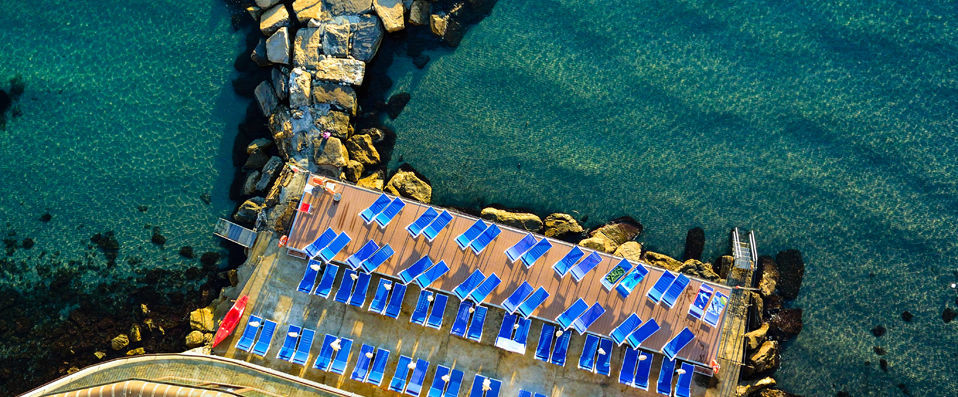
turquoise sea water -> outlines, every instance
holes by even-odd
[[[805,309],[805,329],[788,348],[776,378],[784,389],[807,395],[833,395],[843,389],[855,395],[901,395],[901,383],[914,395],[955,395],[958,391],[958,322],[942,323],[941,311],[955,305],[955,292],[948,289],[958,269],[958,169],[958,3],[941,1],[898,2],[894,1],[535,1],[499,0],[490,16],[471,29],[457,49],[431,51],[433,61],[421,71],[404,58],[392,65],[393,92],[410,92],[412,101],[392,124],[398,135],[393,161],[400,158],[432,179],[436,204],[476,207],[489,203],[531,208],[541,213],[569,211],[593,224],[621,215],[632,215],[647,226],[640,240],[652,249],[680,256],[687,228],[699,225],[706,230],[708,259],[728,252],[728,231],[733,225],[756,229],[762,254],[793,247],[803,252],[807,267],[802,291],[794,305]],[[888,334],[877,339],[868,330],[884,324]],[[899,319],[905,309],[916,315],[910,324]],[[889,353],[878,357],[872,347],[882,346]],[[888,360],[888,372],[879,369],[880,357]]]
[[[8,80],[20,74],[26,88],[17,105],[22,115],[14,118],[8,111],[5,130],[0,132],[0,233],[19,244],[0,278],[0,290],[21,292],[37,306],[36,323],[64,315],[82,299],[101,299],[104,305],[124,300],[132,289],[146,286],[138,280],[157,268],[174,274],[152,288],[159,292],[195,290],[202,281],[182,276],[190,267],[200,267],[198,260],[182,258],[177,252],[181,246],[193,246],[197,258],[206,251],[224,252],[210,232],[217,217],[228,216],[234,204],[227,195],[233,172],[231,154],[237,126],[249,101],[235,96],[230,85],[234,58],[243,51],[243,33],[231,30],[229,14],[223,1],[144,1],[11,0],[0,6],[0,42],[4,43],[0,64],[0,87],[6,90]],[[87,247],[93,234],[114,231],[120,247],[115,265],[110,265],[101,252]],[[166,240],[164,248],[150,242],[153,227],[159,227]],[[35,247],[22,249],[23,238],[33,238]],[[49,222],[39,220],[44,212],[53,216]],[[209,205],[200,197],[209,193]]]

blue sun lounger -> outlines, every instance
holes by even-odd
[[[484,274],[479,270],[476,270],[453,290],[453,294],[461,301],[467,300],[466,298],[485,278]]]
[[[369,258],[362,262],[361,266],[364,271],[368,273],[372,273],[389,258],[394,254],[394,250],[387,244],[382,247],[375,253]]]
[[[305,252],[308,258],[313,258],[318,255],[320,251],[328,245],[337,235],[331,228],[327,228],[319,237],[310,244],[304,248],[304,252]]]
[[[380,348],[378,348],[369,374],[365,382],[378,386],[381,385],[384,375],[386,365],[391,351]]]
[[[449,368],[439,364],[434,375],[432,385],[426,397],[457,397],[464,374],[461,370]]]
[[[495,224],[492,224],[487,228],[475,239],[471,242],[470,247],[473,253],[477,255],[481,254],[484,249],[501,233],[501,229]]]
[[[505,251],[508,258],[512,263],[516,262],[519,258],[529,250],[536,244],[536,238],[530,233],[523,237],[512,246]]]
[[[410,322],[420,325],[424,325],[427,316],[431,298],[433,297],[433,292],[426,290],[422,290],[417,301],[417,305],[414,311],[411,315]]]
[[[519,304],[527,298],[532,293],[533,289],[531,285],[528,282],[524,281],[502,304],[505,310],[510,314],[514,313]]]
[[[703,321],[712,327],[716,326],[726,306],[728,300],[727,296],[720,292],[716,292],[706,311]]]
[[[552,344],[555,338],[555,327],[548,323],[543,323],[541,329],[534,357],[539,360],[548,362],[552,348]]]
[[[645,352],[639,351],[638,360],[638,364],[632,386],[647,391],[649,386],[649,379],[653,356]]]
[[[386,308],[385,315],[391,318],[396,319],[401,311],[401,307],[404,297],[406,290],[406,286],[402,284],[395,283],[393,286],[393,290],[390,296],[389,303]]]
[[[423,359],[418,359],[414,369],[404,392],[405,394],[416,397],[420,394],[429,364],[429,362]]]
[[[320,352],[313,365],[313,368],[323,371],[328,371],[331,364],[334,351],[332,344],[336,339],[335,335],[326,334],[321,345]]]
[[[404,355],[401,355],[397,364],[396,369],[388,387],[389,390],[399,393],[402,393],[405,388],[409,375],[410,369],[409,367],[412,362],[412,358]]]
[[[391,200],[387,195],[381,194],[369,207],[360,212],[359,216],[368,224],[373,221],[374,217],[384,210]]]
[[[540,306],[541,306],[550,295],[543,287],[540,287],[530,296],[516,309],[517,313],[523,317],[527,318]]]
[[[611,291],[614,285],[626,275],[634,266],[626,259],[623,259],[614,267],[601,279],[600,283],[607,291]]]
[[[410,234],[414,238],[418,237],[426,226],[428,226],[440,213],[433,208],[429,206],[426,211],[422,214],[412,223],[407,226],[406,229]]]
[[[672,283],[676,279],[676,275],[668,271],[665,271],[656,282],[651,289],[647,293],[648,298],[653,302],[658,303],[662,296],[666,290]]]
[[[690,397],[692,378],[694,371],[694,366],[691,364],[682,362],[681,371],[678,377],[676,384],[674,393],[675,397]]]
[[[320,251],[319,258],[323,261],[327,263],[331,262],[335,257],[352,239],[344,232],[336,237],[327,247]]]
[[[465,250],[471,243],[475,239],[488,227],[481,219],[477,219],[473,225],[472,225],[455,239],[457,244],[461,250]]]
[[[440,260],[440,261],[418,276],[414,280],[417,285],[422,289],[426,288],[449,271],[449,267],[444,261]]]
[[[587,329],[600,317],[605,313],[605,310],[598,302],[594,304],[583,314],[572,323],[572,328],[576,330],[580,335],[586,332]]]
[[[471,319],[467,334],[467,339],[480,343],[481,339],[483,331],[484,322],[487,312],[487,308],[482,306],[477,305]]]
[[[632,313],[612,331],[609,335],[616,344],[617,345],[622,345],[630,334],[641,325],[642,321],[635,313]]]
[[[319,284],[314,293],[314,294],[323,298],[328,298],[339,269],[339,267],[331,263],[327,263],[324,270]]]
[[[675,367],[675,361],[667,358],[664,358],[659,373],[657,385],[657,393],[663,395],[670,396],[672,392],[672,383]]]
[[[581,298],[579,298],[562,313],[556,318],[556,322],[560,327],[560,329],[568,329],[574,321],[586,311],[589,307],[587,303]]]
[[[427,254],[425,255],[408,267],[399,273],[398,277],[403,284],[408,284],[427,269],[434,264]]]
[[[372,346],[367,344],[363,344],[360,349],[356,364],[354,366],[354,370],[350,376],[350,379],[361,382],[365,381],[369,371],[374,355],[375,348]]]
[[[595,357],[599,342],[599,338],[591,334],[587,334],[586,339],[584,343],[583,348],[578,365],[578,368],[591,372],[594,372],[595,366]]]
[[[637,348],[654,333],[658,331],[660,327],[654,319],[655,318],[650,318],[649,320],[629,335],[626,340],[632,348]]]
[[[391,221],[403,208],[406,204],[398,197],[395,197],[383,210],[383,211],[378,214],[375,219],[380,228],[385,228]]]
[[[242,335],[236,345],[237,349],[249,352],[254,342],[256,336],[263,322],[262,318],[261,318],[252,314],[248,319],[247,325],[245,327]]]
[[[353,269],[345,269],[338,289],[334,299],[336,302],[343,303],[347,303],[351,296],[353,287],[356,281],[353,277],[358,278],[357,274]]]
[[[310,293],[314,287],[318,273],[318,270],[321,266],[320,262],[312,260],[309,260],[303,277],[297,288],[298,292]]]
[[[672,360],[674,360],[677,354],[694,339],[695,335],[689,328],[686,327],[673,337],[662,349],[665,356]]]
[[[634,289],[644,278],[649,272],[642,264],[638,264],[632,271],[628,273],[618,285],[616,285],[615,289],[618,294],[624,298],[628,297]]]
[[[287,334],[283,344],[277,355],[278,360],[290,361],[294,354],[296,345],[300,336],[301,328],[294,325],[289,325]]]
[[[482,303],[491,292],[499,285],[501,281],[498,276],[494,273],[493,273],[485,279],[477,288],[470,293],[469,298],[476,302],[478,304]]]
[[[448,296],[436,292],[430,314],[426,322],[426,326],[437,330],[441,328],[446,305],[448,300]]]
[[[573,247],[563,258],[556,262],[553,266],[554,271],[558,274],[560,278],[564,277],[570,268],[574,266],[584,255],[583,251],[577,246],[573,246]]]
[[[368,310],[379,314],[383,314],[388,300],[389,293],[393,283],[389,280],[384,278],[380,278],[375,294]]]
[[[438,215],[435,220],[429,224],[423,232],[428,241],[432,242],[438,235],[450,222],[454,218],[451,214],[444,210]]]
[[[291,361],[292,363],[300,365],[305,365],[308,359],[309,352],[312,346],[315,334],[314,330],[303,328],[301,334],[300,339],[295,352]]]
[[[680,295],[688,286],[690,279],[683,274],[678,274],[676,280],[672,283],[663,296],[660,302],[671,308]]]
[[[368,273],[358,273],[358,278],[355,284],[352,294],[348,303],[349,305],[361,308],[365,303],[369,284],[371,277]]]
[[[352,340],[344,338],[341,338],[340,341],[341,349],[337,353],[334,360],[331,365],[330,372],[340,375],[344,374],[347,366],[348,361],[348,357],[352,344]]]
[[[549,362],[556,365],[560,366],[564,366],[566,360],[568,348],[572,333],[568,332],[563,332],[558,338],[556,342]]]
[[[540,240],[532,247],[520,257],[521,261],[527,268],[531,268],[537,260],[541,258],[548,250],[552,248],[552,244],[548,241],[547,237]]]
[[[612,349],[612,341],[604,338],[599,338],[593,335],[589,334],[586,338],[580,358],[578,366],[580,369],[608,376],[609,374]]]
[[[520,389],[519,392],[518,397],[547,397],[543,394],[539,393],[534,393],[524,390]]]
[[[253,348],[252,353],[261,357],[265,357],[269,347],[277,325],[275,322],[268,320],[264,320],[261,331]]]
[[[581,261],[575,266],[570,270],[572,274],[573,279],[577,282],[581,281],[581,280],[587,273],[593,269],[602,261],[602,257],[598,253],[593,251],[591,254]]]
[[[701,319],[704,313],[706,307],[714,292],[714,288],[707,284],[702,283],[695,299],[689,308],[689,315],[697,319]]]
[[[627,348],[624,354],[623,361],[620,370],[618,381],[621,384],[632,386],[633,380],[635,376],[638,354],[638,350]]]
[[[378,244],[372,240],[369,240],[354,254],[347,258],[346,263],[353,269],[358,269],[364,261],[374,254],[379,248]]]
[[[512,314],[505,314],[498,334],[494,345],[502,349],[520,354],[524,354],[528,335],[528,330],[531,325],[531,320],[521,318]]]
[[[455,319],[450,331],[451,334],[461,337],[465,337],[466,332],[471,315],[470,311],[474,306],[473,302],[466,300],[468,301],[461,301],[460,305],[459,305]]]
[[[601,375],[608,376],[610,375],[611,358],[613,346],[613,341],[602,337],[599,344],[599,348],[597,352],[595,372]]]
[[[501,387],[501,381],[491,378],[476,374],[473,383],[469,397],[498,397]],[[488,380],[489,382],[489,391],[483,391],[483,384]]]

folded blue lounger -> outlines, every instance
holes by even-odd
[[[358,278],[357,274],[354,270],[346,268],[340,282],[339,288],[334,298],[335,301],[341,303],[347,303],[352,294],[352,290],[356,280],[354,278]]]
[[[414,279],[415,283],[422,289],[426,288],[449,271],[449,267],[444,261],[440,260],[439,262],[422,273]]]
[[[248,319],[247,325],[245,327],[242,335],[236,344],[237,349],[249,352],[254,342],[256,336],[263,322],[262,318],[254,315],[251,315]]]
[[[514,263],[516,261],[531,248],[536,242],[536,238],[530,233],[526,235],[505,251],[506,254],[509,260]]]
[[[307,264],[305,272],[303,277],[297,288],[298,292],[310,293],[314,287],[318,273],[318,269],[321,268],[321,263],[317,261],[310,259]]]
[[[651,289],[647,293],[648,298],[653,302],[658,303],[662,296],[675,279],[676,275],[668,271],[665,271],[656,282]]]
[[[368,310],[380,314],[384,313],[388,300],[389,293],[393,283],[389,279],[381,278],[372,301]]]
[[[707,324],[713,327],[717,326],[719,320],[726,306],[728,300],[727,296],[720,292],[716,292],[714,297],[711,301],[702,320]]]
[[[444,210],[439,214],[433,222],[429,224],[423,232],[428,241],[432,242],[438,235],[450,222],[454,218],[451,214]]]
[[[410,322],[420,325],[424,325],[426,318],[428,314],[428,310],[430,303],[430,299],[433,295],[433,292],[426,290],[422,290],[417,301],[417,305],[414,311],[411,315]]]
[[[327,247],[320,251],[319,258],[323,261],[327,263],[331,262],[335,257],[352,239],[344,232],[336,237]]]
[[[364,343],[361,347],[354,369],[350,377],[350,379],[361,382],[365,382],[366,378],[369,373],[369,370],[372,363],[372,358],[374,355],[375,348],[372,346]]]
[[[420,394],[425,376],[429,365],[429,362],[423,359],[417,359],[416,365],[414,369],[404,392],[406,394],[416,397]]]
[[[501,229],[495,224],[491,224],[475,239],[470,243],[470,248],[474,254],[478,255],[501,233]]]
[[[653,356],[640,350],[638,358],[638,367],[633,381],[632,386],[643,390],[648,390],[649,383],[649,379]]]
[[[547,237],[540,240],[519,258],[523,263],[528,269],[550,249],[552,248],[552,244],[548,241]]]
[[[365,303],[365,301],[371,276],[366,273],[358,273],[358,277],[352,294],[348,303],[350,305],[361,308]]]
[[[674,397],[690,397],[692,378],[694,370],[694,366],[691,364],[682,362],[680,373],[676,384]]]
[[[670,308],[672,307],[679,296],[685,289],[689,283],[689,278],[683,274],[679,274],[676,279],[670,286],[662,297],[661,302]]]
[[[657,386],[657,393],[668,396],[670,396],[672,392],[672,383],[675,366],[675,361],[667,358],[664,358],[660,368]]]
[[[467,329],[471,314],[470,310],[475,306],[471,301],[465,300],[467,301],[461,301],[453,324],[451,328],[450,333],[457,336],[464,337]]]
[[[422,214],[412,223],[408,225],[406,229],[410,234],[414,238],[418,237],[421,233],[423,229],[431,223],[439,214],[434,208],[428,207],[426,211]]]
[[[369,374],[365,382],[378,386],[381,385],[384,375],[386,365],[391,351],[379,348],[378,348]]]
[[[340,341],[341,349],[336,353],[335,358],[331,365],[330,372],[341,375],[345,372],[348,361],[348,357],[352,344],[352,340],[344,338],[341,338]]]
[[[353,269],[358,269],[364,261],[374,254],[379,248],[378,244],[372,240],[369,240],[354,254],[347,258],[346,263]]]
[[[575,266],[570,270],[572,274],[573,279],[577,282],[581,280],[587,273],[593,269],[602,261],[602,257],[598,253],[593,251],[591,254],[581,261]]]
[[[323,298],[328,298],[339,269],[339,267],[331,263],[327,263],[322,275],[322,277],[318,286],[314,292],[314,294]]]
[[[618,294],[624,298],[628,297],[637,285],[638,283],[642,281],[649,272],[642,264],[638,264],[632,271],[628,273],[618,285],[616,285],[615,289]]]
[[[483,281],[468,297],[478,304],[482,303],[491,292],[499,285],[501,281],[498,276],[494,273],[493,273]]]
[[[304,248],[304,250],[308,258],[313,258],[318,255],[320,251],[328,245],[337,235],[331,228],[327,228],[319,237],[310,244]]]
[[[480,270],[476,270],[454,289],[453,294],[462,301],[466,300],[466,298],[478,285],[482,283],[485,278],[484,274]]]
[[[406,383],[408,379],[410,370],[409,367],[412,362],[412,358],[404,355],[401,355],[398,362],[392,379],[388,387],[389,389],[398,393],[402,393],[405,388]]]
[[[471,243],[477,237],[488,227],[481,219],[477,219],[475,223],[472,225],[455,239],[457,244],[461,250],[465,250]]]
[[[261,331],[253,348],[252,353],[259,356],[265,357],[271,342],[277,324],[275,322],[268,320],[264,320]]]
[[[576,264],[584,255],[583,251],[577,246],[573,246],[573,247],[563,258],[556,262],[553,266],[554,271],[558,274],[560,278],[564,277],[568,270]]]
[[[400,272],[398,276],[400,280],[403,284],[409,284],[414,278],[418,276],[431,266],[434,264],[427,254],[422,257],[407,268]]]
[[[481,340],[485,318],[487,313],[487,307],[477,305],[471,319],[467,334],[467,338],[476,342],[481,342]]]
[[[288,331],[280,350],[277,355],[277,358],[281,360],[290,361],[293,356],[297,342],[300,336],[301,328],[294,325],[288,325]]]
[[[689,308],[689,315],[697,319],[701,319],[704,313],[706,307],[714,292],[714,288],[707,284],[702,283],[695,299]]]
[[[689,328],[685,327],[668,342],[666,344],[662,349],[663,353],[670,359],[674,360],[677,354],[694,339],[695,335]]]
[[[525,281],[501,304],[508,313],[514,313],[519,304],[527,298],[533,292],[533,287],[528,282]]]
[[[611,358],[613,346],[613,341],[602,337],[599,344],[599,348],[597,352],[595,372],[601,375],[609,376],[610,372]]]
[[[654,333],[658,331],[660,327],[654,319],[655,318],[650,318],[647,322],[634,331],[627,337],[627,341],[632,348],[637,348]]]
[[[591,372],[594,372],[595,366],[595,357],[599,342],[599,338],[591,334],[587,334],[580,357],[578,368]]]
[[[601,279],[600,283],[606,290],[611,291],[614,285],[626,275],[634,267],[627,259],[623,259],[614,267]]]
[[[556,322],[560,327],[560,329],[568,329],[574,321],[586,311],[589,306],[583,299],[579,298],[562,313],[556,318]]]
[[[598,302],[593,304],[590,308],[572,323],[572,328],[576,330],[580,335],[586,332],[587,329],[600,317],[605,313],[605,309]]]
[[[434,296],[434,300],[430,314],[425,325],[428,327],[435,329],[440,329],[443,321],[443,317],[448,298],[446,295],[438,293]]]
[[[461,370],[448,368],[442,365],[438,365],[429,391],[426,397],[457,397],[464,374]],[[448,381],[443,378],[447,377]]]
[[[305,365],[308,359],[309,352],[312,346],[315,334],[314,330],[303,328],[301,332],[301,336],[295,352],[291,362],[300,365]]]
[[[538,343],[536,349],[535,358],[539,360],[548,362],[551,353],[553,341],[555,337],[555,328],[551,324],[543,323],[541,329]]]
[[[382,247],[375,253],[369,258],[362,262],[361,266],[364,271],[368,273],[372,273],[389,258],[394,254],[394,250],[387,244]]]
[[[391,200],[387,195],[381,194],[370,206],[362,211],[359,215],[367,224],[373,221],[374,217],[384,210]]]
[[[498,397],[501,387],[501,381],[476,374],[473,383],[469,397]],[[483,391],[483,385],[488,380],[489,386],[489,391]]]
[[[558,338],[556,342],[550,359],[550,363],[560,366],[564,366],[566,359],[569,344],[572,334],[571,332],[563,332]]]
[[[521,304],[517,309],[517,313],[523,317],[527,318],[549,297],[549,293],[542,287],[539,287],[536,291]]]
[[[618,380],[618,382],[625,385],[632,386],[633,380],[635,377],[635,373],[638,355],[638,351],[630,348],[626,348],[623,359]]]
[[[328,371],[331,364],[334,353],[334,350],[332,344],[336,339],[335,335],[326,334],[322,343],[319,354],[314,362],[313,367],[322,371]]]
[[[402,284],[394,283],[393,288],[392,294],[390,296],[389,302],[385,310],[385,315],[391,318],[396,319],[400,313],[402,304],[406,290],[406,286]]]
[[[391,221],[403,208],[406,204],[398,197],[396,197],[384,208],[382,212],[377,215],[375,219],[380,228],[385,228]]]
[[[610,333],[610,336],[617,345],[621,345],[632,332],[641,325],[642,321],[635,313],[632,313]]]

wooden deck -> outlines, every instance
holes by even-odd
[[[334,190],[342,195],[339,202],[319,187],[304,194],[302,200],[312,205],[310,213],[298,212],[288,239],[289,250],[300,251],[328,227],[337,232],[345,232],[353,239],[334,260],[344,261],[370,239],[381,245],[388,243],[396,252],[390,259],[377,269],[377,273],[393,277],[424,255],[428,255],[435,261],[443,259],[452,269],[431,285],[431,289],[451,291],[477,268],[487,275],[494,273],[503,281],[486,299],[485,304],[497,307],[525,280],[535,288],[542,286],[550,293],[549,298],[533,313],[533,317],[550,322],[581,296],[589,305],[598,301],[607,311],[587,331],[605,336],[634,311],[644,322],[653,317],[662,328],[642,345],[646,349],[660,351],[664,344],[686,326],[695,333],[695,339],[678,354],[680,359],[706,367],[715,357],[721,331],[687,315],[688,309],[703,281],[693,278],[671,309],[646,299],[646,293],[665,270],[643,263],[650,272],[626,299],[603,288],[599,280],[622,259],[602,253],[603,261],[577,284],[569,274],[560,279],[551,266],[572,249],[572,244],[550,238],[553,247],[529,269],[519,263],[510,263],[504,252],[527,233],[501,224],[502,232],[479,256],[459,249],[454,239],[475,222],[475,217],[452,211],[454,220],[430,243],[422,236],[414,240],[405,228],[427,209],[428,205],[408,200],[402,210],[384,230],[374,223],[367,225],[358,215],[382,193],[338,182]],[[717,291],[730,296],[729,286],[708,283]]]

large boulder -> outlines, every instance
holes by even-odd
[[[189,322],[191,329],[203,332],[211,332],[215,330],[213,310],[209,307],[203,307],[190,312],[189,318]]]
[[[361,135],[355,135],[349,138],[346,142],[346,147],[350,154],[350,158],[358,161],[364,165],[375,165],[381,161],[379,154],[372,141],[371,136],[363,134]]]
[[[803,327],[802,315],[803,313],[802,309],[798,308],[791,309],[783,309],[772,315],[769,321],[773,334],[781,337],[788,338],[794,337],[800,333]]]
[[[338,137],[331,137],[324,140],[319,139],[313,142],[315,149],[314,162],[317,166],[329,168],[331,167],[338,169],[347,166],[349,161],[347,150]]]
[[[682,267],[683,263],[667,255],[651,251],[645,251],[645,257],[647,262],[655,266],[661,267],[667,269],[671,271],[678,271],[678,269]]]
[[[541,219],[536,215],[531,213],[517,212],[513,212],[496,208],[488,207],[481,210],[481,218],[485,219],[531,232],[538,232],[542,229],[543,223]]]
[[[266,38],[270,36],[282,27],[289,27],[289,14],[285,6],[280,3],[266,10],[260,17],[260,29]]]
[[[578,245],[590,249],[597,251],[611,254],[614,253],[618,246],[611,240],[602,236],[598,236],[596,237],[590,237],[579,241]]]
[[[324,33],[323,29],[317,28],[300,28],[296,33],[294,41],[293,52],[293,66],[315,71],[321,58],[321,54],[323,47],[323,39]]]
[[[378,18],[370,15],[361,15],[351,19],[350,32],[349,55],[353,58],[364,62],[368,62],[372,60],[379,48],[384,35],[383,28]]]
[[[347,56],[349,50],[350,24],[348,19],[344,17],[335,17],[332,21],[328,22],[323,25],[323,31],[322,44],[323,54],[327,56],[338,57],[342,58]]]
[[[313,103],[326,103],[346,111],[351,115],[355,115],[358,107],[357,96],[354,89],[350,86],[316,80],[313,84],[312,89]]]
[[[634,239],[642,232],[642,225],[629,218],[619,218],[590,232],[590,238],[600,234],[611,240],[617,245]]]
[[[261,9],[267,9],[278,3],[280,3],[280,0],[255,0],[255,5]]]
[[[685,250],[683,256],[683,260],[694,259],[701,260],[701,256],[704,249],[704,244],[705,238],[704,231],[701,227],[696,227],[688,230],[685,243]]]
[[[259,83],[254,90],[254,95],[261,110],[265,116],[271,115],[278,104],[278,100],[275,95],[272,85],[267,80]]]
[[[289,102],[290,108],[294,109],[304,107],[308,107],[311,103],[311,76],[309,72],[301,68],[295,68],[290,72],[289,85]]]
[[[354,183],[358,182],[363,172],[364,168],[362,163],[351,158],[344,170],[345,178],[347,180]]]
[[[712,281],[717,281],[721,278],[713,270],[711,264],[702,262],[695,259],[688,259],[676,270],[679,272]]]
[[[758,269],[760,273],[760,277],[758,287],[762,295],[767,297],[775,293],[780,275],[777,265],[774,262],[770,257],[763,256],[759,258]]]
[[[326,8],[332,15],[361,14],[366,13],[372,9],[372,0],[326,0]]]
[[[384,189],[388,193],[394,195],[399,195],[410,198],[425,203],[429,203],[431,199],[432,189],[430,185],[418,177],[412,171],[399,170],[390,178]]]
[[[762,345],[767,339],[767,335],[770,327],[767,322],[762,324],[760,327],[745,334],[744,337],[749,351],[752,351]]]
[[[395,32],[404,29],[404,9],[403,2],[399,0],[374,0],[374,9],[382,21],[385,28],[388,32]]]
[[[260,170],[253,170],[247,174],[246,178],[243,184],[242,191],[242,195],[253,195],[256,191],[256,185],[260,178]]]
[[[636,262],[641,261],[642,245],[635,241],[627,241],[616,248],[613,255],[621,257]]]
[[[425,25],[430,23],[431,2],[427,0],[413,0],[410,8],[409,17],[409,22],[414,25]]]
[[[257,44],[251,52],[250,57],[252,61],[256,64],[261,67],[265,67],[270,65],[268,58],[266,46],[264,39],[260,39]]]
[[[287,27],[281,27],[266,40],[267,57],[270,62],[277,64],[288,64],[289,62],[290,47],[289,32]]]
[[[185,336],[185,343],[188,348],[193,348],[201,346],[204,344],[204,335],[201,331],[193,330]]]
[[[292,7],[298,21],[303,24],[311,19],[315,19],[319,20],[326,19],[322,0],[294,0],[292,3]]]
[[[274,179],[281,168],[283,164],[282,160],[277,156],[272,156],[263,167],[259,177],[255,186],[255,191],[263,191],[268,187],[270,182]]]
[[[114,350],[121,350],[128,346],[130,343],[129,337],[125,334],[119,334],[111,340],[111,348]]]
[[[447,29],[449,18],[448,14],[442,12],[438,12],[430,15],[429,21],[431,32],[435,35],[441,38],[445,33]]]
[[[265,199],[261,197],[254,197],[243,202],[239,207],[237,211],[233,216],[233,219],[239,223],[247,225],[251,225],[255,224],[257,216],[265,207]]]
[[[762,390],[775,386],[776,382],[773,378],[769,377],[764,378],[750,383],[741,383],[736,387],[735,396],[738,397],[749,397],[754,395]]]
[[[780,364],[780,350],[778,341],[765,341],[754,353],[747,358],[745,368],[743,368],[745,376],[750,376],[756,374],[771,372],[778,368]]]
[[[317,66],[317,70],[314,77],[318,79],[354,85],[358,86],[362,84],[365,71],[365,63],[356,59],[346,59],[326,57],[322,57]]]
[[[554,213],[547,216],[544,220],[544,234],[548,237],[553,237],[568,234],[581,234],[584,230],[571,215],[563,213]]]
[[[320,109],[315,105],[312,113],[313,125],[320,128],[324,131],[330,132],[331,136],[346,140],[352,133],[352,127],[349,121],[349,117],[346,113],[327,109]]]
[[[289,75],[289,70],[285,67],[274,67],[271,71],[271,78],[272,84],[276,98],[281,101],[287,99],[289,87],[288,85]]]
[[[775,259],[780,275],[780,281],[777,287],[780,295],[784,298],[789,300],[796,299],[801,285],[805,270],[805,265],[801,253],[797,250],[791,249],[778,253]]]
[[[384,186],[384,179],[383,175],[381,171],[377,171],[365,177],[361,177],[357,183],[358,186],[373,190],[383,190]]]

